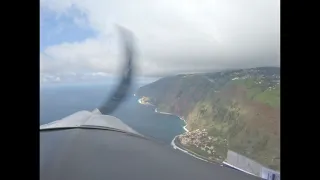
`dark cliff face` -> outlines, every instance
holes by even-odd
[[[163,78],[157,81],[142,87],[138,90],[137,95],[150,97],[159,110],[175,114],[184,117],[188,123],[187,128],[191,131],[198,129],[206,129],[210,136],[220,137],[228,140],[228,148],[256,160],[261,163],[273,169],[280,170],[280,68],[272,67],[262,67],[249,69],[228,71],[216,73],[212,73],[188,75],[180,75]]]

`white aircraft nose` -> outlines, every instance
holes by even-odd
[[[96,109],[92,112],[86,111],[80,111],[75,113],[60,120],[54,121],[50,123],[46,124],[40,126],[40,129],[64,128],[72,127],[89,126],[97,126],[116,129],[140,135],[143,136],[124,123],[119,119],[113,116],[107,115],[102,115],[98,109]]]

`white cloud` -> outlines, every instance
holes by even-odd
[[[41,72],[70,72],[86,71],[115,73],[120,64],[119,46],[114,27],[115,23],[125,26],[134,32],[137,39],[139,54],[139,75],[155,75],[238,67],[248,67],[266,65],[279,65],[280,49],[280,0],[173,0],[138,0],[134,1],[124,0],[40,0],[42,10],[51,10],[60,15],[65,14],[74,18],[74,22],[81,22],[79,28],[85,24],[98,32],[98,36],[74,43],[64,43],[46,48],[40,55],[41,67]],[[73,13],[75,9],[83,14]]]

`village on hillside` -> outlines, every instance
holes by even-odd
[[[139,103],[145,105],[149,105],[153,106],[154,105],[150,102],[150,98],[145,96],[142,96],[138,101]]]
[[[177,139],[178,143],[179,144],[180,144],[184,147],[188,147],[188,150],[193,152],[206,158],[212,161],[221,162],[226,158],[228,143],[226,139],[223,139],[218,137],[208,136],[208,133],[206,129],[198,129],[190,132],[186,132],[183,134],[179,135]]]

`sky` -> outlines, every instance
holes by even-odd
[[[145,77],[158,77],[182,73],[206,72],[234,68],[247,68],[263,66],[280,66],[280,0],[40,0],[40,71],[41,77],[52,77],[58,82],[61,75],[66,76],[70,75],[83,78],[84,74],[99,77],[113,76],[118,73],[123,62],[116,25],[120,25],[129,29],[134,33],[137,47],[136,71],[138,76]]]

